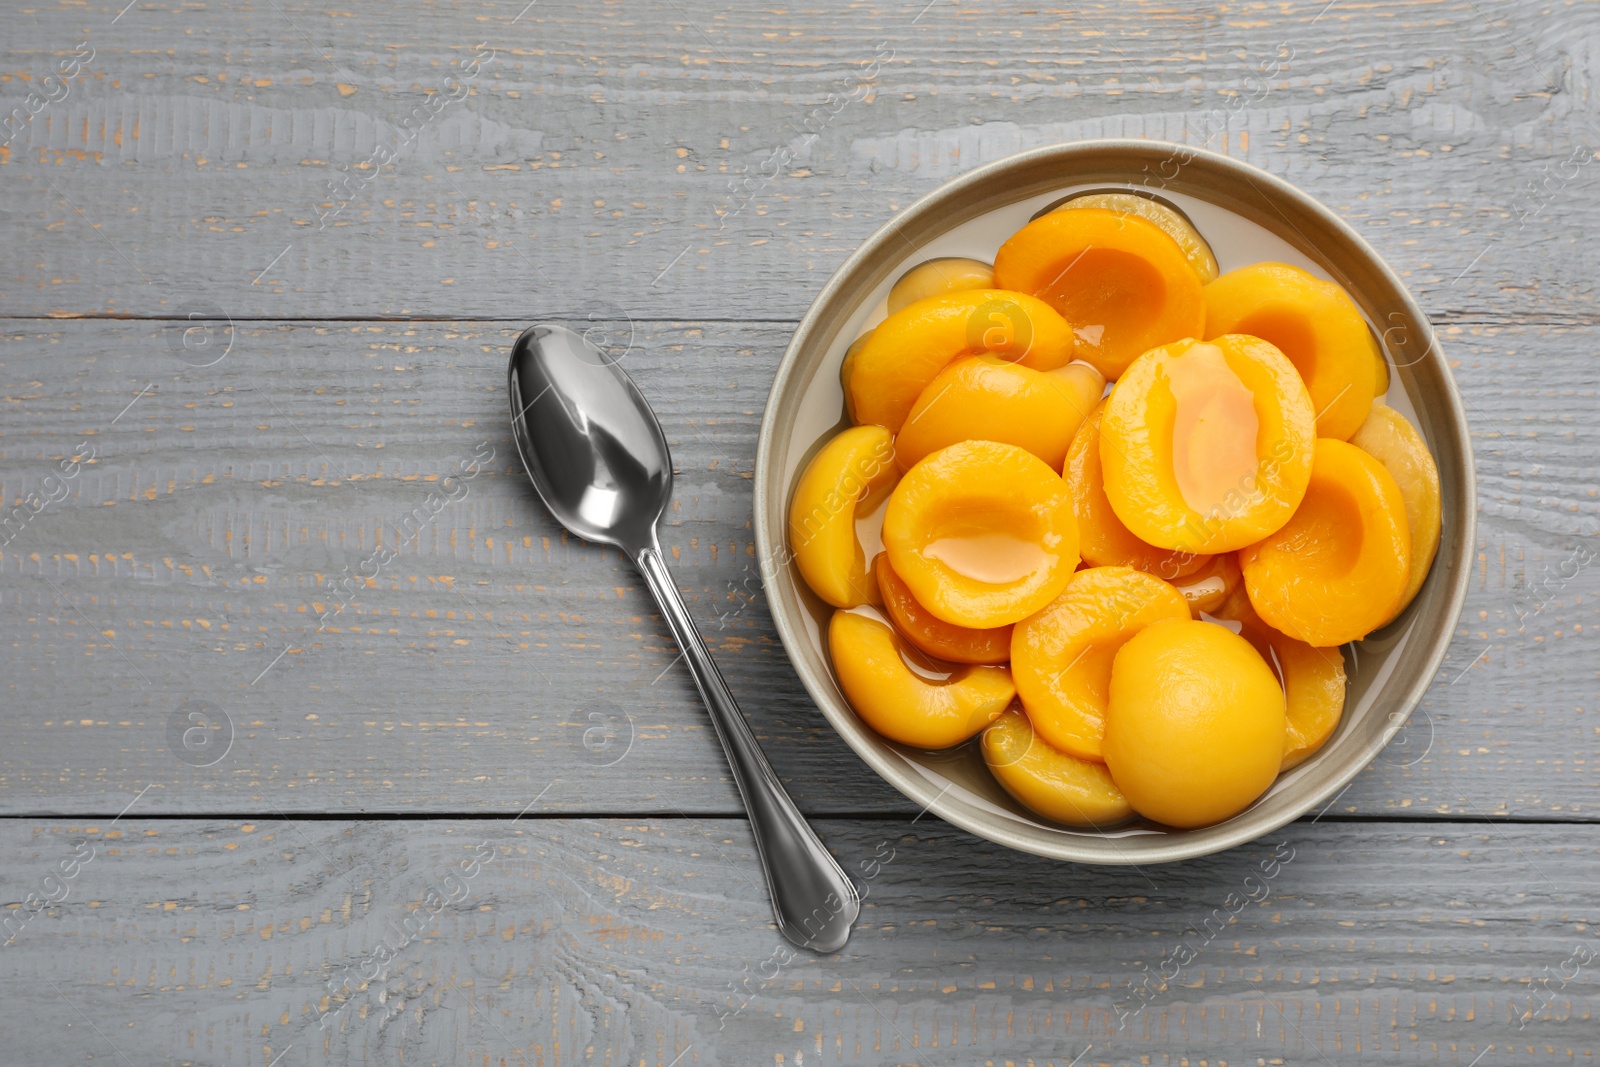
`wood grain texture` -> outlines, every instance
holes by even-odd
[[[0,339],[6,421],[0,444],[0,494],[11,503],[24,497],[84,440],[97,457],[0,552],[0,647],[9,741],[0,751],[0,803],[8,813],[116,813],[134,792],[154,784],[142,805],[163,812],[392,811],[517,813],[529,802],[531,778],[561,777],[537,810],[566,813],[737,813],[738,800],[689,679],[631,567],[614,552],[563,536],[526,485],[504,424],[504,358],[517,327],[502,323],[236,323],[227,357],[207,369],[183,365],[164,342],[187,324],[115,321],[11,322]],[[1591,478],[1600,461],[1590,362],[1596,328],[1448,326],[1443,333],[1473,419],[1482,508],[1479,564],[1456,646],[1413,725],[1342,801],[1347,813],[1593,819],[1596,809],[1595,607],[1600,570],[1586,564],[1600,507]],[[664,533],[678,580],[774,763],[810,813],[915,812],[842,746],[798,685],[758,594],[751,530],[751,465],[761,410],[788,324],[636,323],[626,365],[661,410],[676,463],[677,494]],[[495,459],[399,549],[399,558],[318,633],[324,576],[358,572],[376,545],[391,545],[453,467],[487,440]],[[227,760],[202,768],[175,759],[168,722],[196,699],[221,706],[235,730]]]
[[[949,2],[750,8],[693,0],[496,0],[328,5],[45,0],[0,19],[0,118],[54,96],[0,144],[0,809],[0,1054],[9,1063],[641,1065],[1540,1064],[1592,1063],[1600,1046],[1592,888],[1600,874],[1597,690],[1596,286],[1599,6],[1467,0],[1193,6],[1101,0],[1019,8]],[[1479,476],[1480,558],[1455,646],[1409,728],[1317,821],[1197,863],[1142,870],[1071,867],[995,848],[914,811],[843,747],[797,685],[758,592],[750,526],[753,443],[778,356],[814,292],[863,238],[948,177],[1023,148],[1093,135],[1162,138],[1216,147],[1297,183],[1340,213],[1398,269],[1440,328],[1468,406]],[[844,953],[793,959],[775,933],[739,801],[675,650],[626,561],[561,534],[526,486],[504,428],[504,355],[521,325],[557,315],[633,343],[626,364],[659,409],[675,454],[678,492],[664,534],[679,583],[779,773],[869,897]],[[400,552],[339,611],[323,580],[356,570],[381,546]],[[46,75],[92,48],[82,71],[61,84]],[[445,477],[490,448],[473,478]]]
[[[116,825],[5,820],[0,841],[18,885],[41,883],[62,857],[88,853],[63,903],[32,918],[0,953],[0,983],[11,1015],[42,1023],[12,1030],[7,1061],[205,1064],[446,1063],[785,1064],[1114,1064],[1255,1063],[1470,1064],[1492,1046],[1492,1063],[1588,1063],[1598,1048],[1596,961],[1552,978],[1577,948],[1597,952],[1591,886],[1600,873],[1600,833],[1592,826],[1493,827],[1297,823],[1281,836],[1196,862],[1145,870],[1073,867],[1001,850],[934,822],[824,821],[819,829],[867,891],[862,920],[846,949],[832,956],[790,955],[774,931],[745,825],[722,819],[240,823],[142,820],[135,810]],[[370,977],[343,987],[347,966]]]
[[[361,4],[339,11],[297,0],[254,5],[140,2],[111,24],[121,5],[50,0],[10,24],[0,103],[8,113],[82,40],[94,60],[3,149],[8,246],[0,255],[0,296],[17,313],[159,315],[223,309],[237,317],[530,317],[609,302],[638,318],[797,318],[826,274],[894,213],[950,176],[1023,148],[1082,137],[1133,136],[1209,144],[1304,186],[1351,222],[1398,269],[1436,320],[1568,323],[1595,321],[1596,122],[1591,98],[1600,10],[1586,3],[1530,7],[1507,0],[1417,0],[1236,10],[1108,0],[1011,10],[951,3],[729,9],[714,2]],[[461,99],[426,120],[408,118],[446,94],[479,44],[496,50]],[[1263,84],[1259,71],[1273,58],[1286,65]],[[394,162],[371,162],[379,145],[396,151]]]

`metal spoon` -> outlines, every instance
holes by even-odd
[[[746,807],[770,891],[778,928],[792,943],[821,952],[833,952],[844,945],[859,911],[859,894],[793,804],[761,750],[683,604],[662,557],[655,527],[672,494],[672,466],[667,442],[652,409],[626,372],[584,337],[564,327],[540,324],[523,331],[513,348],[508,369],[513,436],[529,476],[545,505],[567,529],[588,541],[612,544],[627,553],[643,576],[677,642],[708,710]]]

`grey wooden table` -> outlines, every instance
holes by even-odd
[[[0,20],[0,492],[8,510],[0,554],[0,922],[0,1062],[257,1065],[336,1063],[554,1065],[1594,1063],[1600,1038],[1597,626],[1597,418],[1600,6],[1460,0],[1183,5],[1131,0],[1016,7],[961,2],[747,8],[700,0],[422,0],[334,9],[301,1],[44,0]],[[1346,218],[1403,274],[1441,330],[1472,420],[1482,512],[1474,586],[1446,667],[1398,741],[1318,818],[1201,862],[1139,870],[1066,866],[1003,851],[922,815],[875,777],[830,731],[793,678],[754,580],[750,480],[759,415],[785,338],[829,272],[878,225],[949,176],[1024,147],[1105,134],[1206,143],[1303,185]],[[774,931],[739,801],[675,648],[624,559],[561,534],[525,486],[504,421],[504,358],[517,330],[539,317],[599,327],[661,411],[678,467],[665,538],[687,597],[779,773],[868,894],[858,932],[837,956],[791,955]],[[377,546],[399,549],[389,566],[361,571]]]

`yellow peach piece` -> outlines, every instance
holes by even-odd
[[[1115,190],[1101,190],[1076,194],[1050,209],[1056,211],[1089,208],[1100,208],[1135,215],[1155,224],[1179,245],[1202,284],[1209,283],[1219,275],[1219,265],[1209,245],[1185,213],[1175,206],[1163,200],[1129,191]]]
[[[922,300],[890,315],[875,328],[858,353],[849,376],[852,409],[858,422],[876,424],[898,432],[919,396],[937,374],[960,356],[989,353],[1043,372],[1065,365],[1071,360],[1075,341],[1071,327],[1048,305],[1032,296],[995,289],[959,291]]]
[[[852,422],[859,422],[855,414],[851,395],[850,380],[856,358],[873,331],[869,330],[851,343],[847,350],[840,367],[840,380],[845,400],[847,414]]]
[[[1309,487],[1290,521],[1260,542],[1241,551],[1239,559],[1249,599],[1262,620],[1279,631],[1319,648],[1362,639],[1393,616],[1410,575],[1410,537],[1402,493],[1394,478],[1375,457],[1343,440],[1317,439]]]
[[[1286,702],[1286,743],[1280,771],[1290,770],[1316,753],[1326,742],[1340,722],[1346,698],[1346,675],[1342,650],[1338,647],[1317,648],[1288,636],[1265,624],[1256,614],[1241,586],[1216,613],[1218,618],[1239,621],[1242,635],[1278,673]]]
[[[920,604],[941,621],[983,630],[1011,624],[1037,611],[1055,597],[1066,584],[1079,560],[1076,523],[1064,482],[1038,458],[1015,446],[989,441],[964,441],[929,455],[912,467],[894,488],[885,511],[882,538],[891,566]]]
[[[997,441],[1023,448],[1054,468],[1060,468],[1077,427],[1098,402],[1106,383],[1102,375],[1087,363],[1077,362],[1044,373],[990,355],[959,359],[939,373],[923,391],[895,440],[897,460],[905,470],[932,452],[968,439]]]
[[[1132,360],[1151,347],[1200,335],[1205,325],[1205,307],[1201,294],[1201,282],[1179,245],[1157,225],[1135,215],[1097,207],[1047,213],[1027,224],[1000,247],[995,258],[996,281],[1002,287],[1039,296],[1075,327],[1079,343],[1079,357],[1095,365],[1108,379],[1116,380]]]
[[[1346,677],[1342,650],[1338,648],[1316,648],[1263,626],[1259,636],[1247,630],[1243,635],[1259,648],[1266,646],[1281,674],[1287,709],[1285,750],[1279,771],[1292,769],[1311,757],[1325,744],[1341,720],[1346,697]]]
[[[1130,566],[1167,581],[1176,582],[1208,565],[1213,557],[1184,551],[1158,548],[1137,538],[1118,518],[1106,495],[1100,452],[1100,425],[1106,403],[1103,399],[1076,432],[1062,472],[1071,496],[1079,528],[1081,554],[1085,562],[1093,566]]]
[[[1441,530],[1441,498],[1439,477],[1434,460],[1419,432],[1401,413],[1386,405],[1375,403],[1367,420],[1349,442],[1376,458],[1395,479],[1403,499],[1410,539],[1410,568],[1403,595],[1384,625],[1405,609],[1418,593],[1429,571],[1440,542]]]
[[[923,660],[916,671],[909,665],[921,656],[886,624],[842,609],[834,613],[828,631],[829,648],[841,690],[857,713],[872,729],[892,741],[925,749],[944,749],[964,742],[994,721],[1008,706],[1016,693],[1008,670],[1002,666],[967,665],[956,667],[941,677],[938,664]]]
[[[1025,808],[1050,820],[1070,826],[1104,829],[1125,821],[1134,814],[1126,798],[1116,786],[1104,764],[1080,759],[1055,749],[1038,738],[1026,715],[1013,709],[1006,711],[983,732],[981,748],[987,765],[999,784]]]
[[[1183,619],[1157,622],[1143,629],[1120,648],[1112,667],[1104,750],[1109,773],[1137,812],[1155,821],[1181,828],[1203,827],[1233,816],[1253,803],[1276,779],[1287,738],[1285,698],[1274,672],[1247,640],[1214,623]]]
[[[895,283],[887,296],[887,311],[892,314],[921,300],[960,291],[995,288],[993,268],[991,264],[979,260],[961,257],[942,257],[923,262],[909,269]]]
[[[1381,345],[1375,342],[1373,348],[1375,357],[1374,394],[1374,404],[1378,403],[1383,396],[1388,392],[1391,378],[1389,365]]]
[[[1341,287],[1288,264],[1261,262],[1230,271],[1205,287],[1206,339],[1229,334],[1248,334],[1265,339],[1284,353],[1304,381],[1316,411],[1316,436],[1347,440],[1364,421],[1377,390],[1377,368],[1383,354],[1359,309]]]
[[[1215,615],[1241,586],[1242,576],[1236,553],[1229,552],[1212,557],[1206,566],[1173,583],[1188,603],[1193,618],[1199,619],[1203,613]]]
[[[1315,415],[1305,388],[1290,362],[1272,344],[1247,335],[1225,335],[1206,343],[1187,340],[1149,350],[1132,363],[1109,397],[1100,425],[1100,453],[1107,496],[1118,518],[1140,539],[1161,548],[1204,554],[1227,552],[1249,545],[1284,525],[1297,507],[1310,479]]]
[[[789,542],[797,567],[809,587],[828,604],[842,609],[876,601],[876,587],[866,569],[865,554],[856,533],[856,516],[872,513],[893,485],[898,471],[894,463],[892,437],[884,427],[871,425],[848,428],[830,440],[810,461],[796,487],[789,514]]]
[[[1013,627],[1009,625],[987,629],[976,629],[952,625],[939,619],[916,601],[910,590],[889,565],[887,553],[880,553],[874,560],[872,572],[883,601],[883,609],[901,635],[922,652],[933,658],[960,663],[1001,664],[1008,662]]]
[[[1102,747],[1112,663],[1118,649],[1143,627],[1164,619],[1188,619],[1191,613],[1183,596],[1172,586],[1144,572],[1124,567],[1099,567],[1076,572],[1059,597],[1017,625],[1012,636],[1012,669],[1018,691],[1033,727],[1049,745],[1082,759],[1104,761]]]

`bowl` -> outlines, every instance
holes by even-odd
[[[956,178],[919,200],[869,238],[830,278],[803,318],[782,358],[761,423],[754,480],[756,550],[776,628],[800,679],[833,728],[866,763],[918,807],[989,841],[1037,855],[1096,864],[1146,864],[1194,858],[1257,839],[1329,801],[1386,746],[1438,673],[1462,608],[1474,549],[1474,475],[1466,420],[1452,377],[1426,317],[1399,279],[1364,240],[1335,214],[1292,185],[1236,159],[1177,144],[1138,140],[1092,140],[1047,147],[1011,156]],[[786,547],[786,516],[792,492],[806,462],[846,421],[838,370],[850,341],[885,317],[887,290],[904,270],[934,256],[969,256],[991,262],[998,245],[1041,209],[1074,192],[1108,187],[1154,194],[1181,208],[1210,241],[1223,271],[1265,259],[1295,264],[1344,286],[1373,327],[1392,366],[1388,403],[1412,418],[1435,455],[1441,481],[1442,539],[1430,575],[1406,613],[1347,652],[1348,689],[1344,719],[1317,755],[1285,774],[1247,810],[1216,825],[1184,831],[1140,821],[1102,832],[1063,827],[1033,815],[1012,799],[988,772],[975,741],[936,753],[894,744],[874,732],[854,713],[835,682],[824,642],[830,608],[806,588]]]

